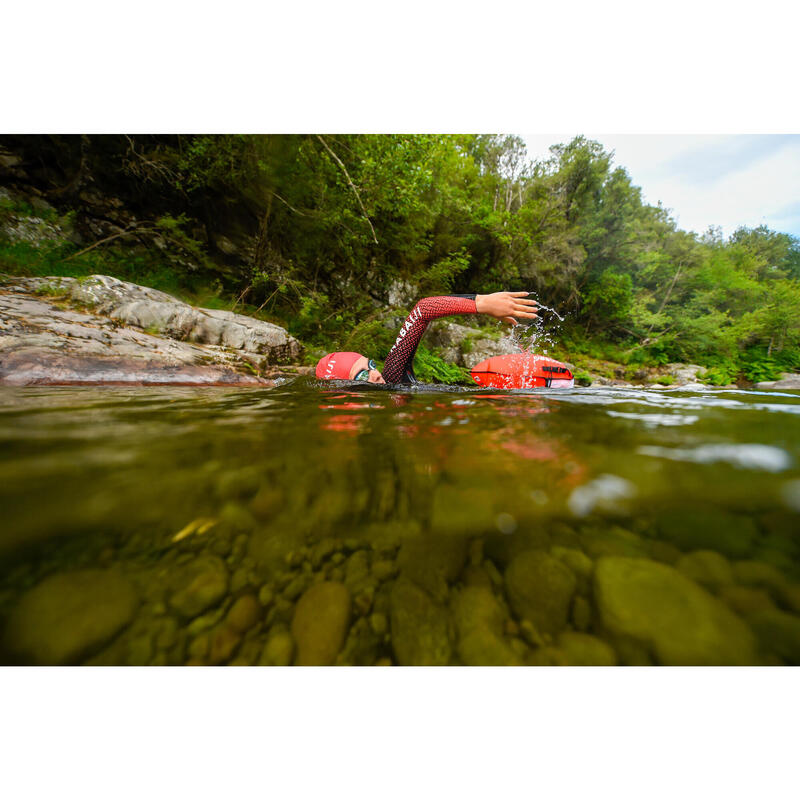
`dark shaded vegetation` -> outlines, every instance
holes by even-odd
[[[766,380],[800,367],[800,243],[794,237],[762,227],[738,230],[727,240],[714,228],[702,235],[680,231],[666,209],[647,205],[626,172],[600,144],[581,137],[552,147],[549,160],[531,163],[519,138],[511,136],[403,135],[2,136],[0,146],[7,157],[0,171],[2,186],[39,193],[53,208],[24,207],[0,200],[0,215],[24,215],[59,225],[65,236],[47,244],[0,237],[0,271],[28,274],[81,275],[104,272],[166,290],[203,303],[253,313],[287,326],[311,351],[344,347],[384,357],[395,337],[395,321],[413,297],[440,292],[480,292],[524,288],[568,316],[560,335],[562,353],[649,367],[681,360],[710,366],[706,379],[721,384],[737,379]],[[433,360],[422,371],[442,370]]]

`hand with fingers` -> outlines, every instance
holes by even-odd
[[[485,295],[476,295],[476,308],[479,313],[485,313],[514,325],[518,324],[517,319],[537,319],[538,304],[534,300],[528,299],[530,292],[507,292],[503,291]]]

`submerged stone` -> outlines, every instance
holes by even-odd
[[[191,561],[177,570],[171,584],[171,590],[168,601],[171,608],[185,618],[194,618],[221,600],[228,588],[228,572],[223,561],[215,556],[201,556]]]
[[[261,607],[254,595],[250,594],[246,594],[238,598],[231,607],[226,617],[226,625],[239,633],[243,633],[252,627],[259,621],[261,614]]]
[[[446,596],[449,584],[455,581],[460,574],[466,561],[469,544],[466,537],[453,534],[425,537],[417,536],[410,538],[403,542],[398,555],[399,573],[426,591],[438,601],[443,601]]]
[[[733,584],[722,587],[718,596],[736,613],[746,619],[756,613],[775,608],[774,604],[768,593],[762,589]]]
[[[630,638],[652,651],[662,665],[746,665],[755,663],[754,637],[745,623],[721,602],[672,567],[645,559],[612,556],[599,559],[595,571],[595,598],[602,626],[613,634]]]
[[[580,536],[583,547],[591,557],[596,558],[609,555],[630,556],[649,556],[649,543],[633,533],[617,525],[595,525],[585,526],[580,532]]]
[[[368,620],[362,618],[352,625],[344,645],[336,660],[336,665],[353,666],[368,666],[373,664],[376,658],[380,644],[380,637],[373,630]]]
[[[581,595],[577,595],[574,599],[572,606],[571,619],[574,626],[578,631],[586,632],[591,627],[592,617],[592,610],[591,605],[587,599]]]
[[[611,646],[597,637],[588,634],[569,631],[560,633],[556,641],[556,646],[564,653],[566,664],[570,666],[615,666],[617,662],[616,654]]]
[[[282,625],[277,625],[270,633],[258,659],[258,665],[263,666],[288,666],[292,663],[292,659],[294,654],[294,641],[288,629]]]
[[[396,582],[392,590],[390,604],[390,618],[392,645],[397,664],[408,666],[443,666],[449,663],[452,650],[447,612],[443,607],[433,601],[429,594],[410,581],[401,579]]]
[[[738,583],[769,590],[779,596],[787,582],[783,574],[771,564],[753,560],[737,561],[733,566],[733,574]]]
[[[776,609],[772,609],[755,614],[748,620],[758,636],[764,650],[775,653],[792,665],[800,665],[800,617]]]
[[[457,651],[462,663],[472,666],[493,666],[514,665],[522,663],[516,654],[506,642],[503,635],[504,613],[500,604],[489,589],[480,586],[466,587],[458,593],[453,604],[453,612],[457,633]]]
[[[571,601],[577,585],[577,580],[572,571],[556,558],[542,551],[529,551],[516,556],[506,569],[505,580],[509,601],[518,618],[531,620],[541,632],[554,634],[563,629],[567,623]]]
[[[708,588],[714,590],[724,585],[734,583],[733,571],[727,558],[717,552],[706,550],[698,550],[681,557],[675,565],[679,572],[694,581]]]
[[[351,606],[351,597],[348,588],[341,583],[323,582],[311,586],[298,601],[292,622],[291,631],[297,646],[296,665],[318,665],[323,666],[333,664],[344,642],[350,618]]]
[[[91,569],[55,575],[46,579],[23,595],[8,619],[5,636],[5,647],[20,663],[42,665],[75,664],[97,651],[131,622],[138,607],[139,599],[133,585],[118,571]]]
[[[684,550],[707,549],[722,553],[729,558],[738,559],[744,558],[752,552],[758,533],[756,526],[752,518],[717,509],[663,512],[659,517],[658,524],[664,537]]]

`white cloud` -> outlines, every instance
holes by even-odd
[[[641,186],[646,203],[655,204],[660,201],[669,208],[681,228],[702,233],[710,226],[720,226],[726,236],[742,225],[753,227],[763,223],[773,229],[800,236],[800,136],[702,135],[602,135],[587,133],[586,137],[598,141],[609,151],[615,151],[615,165],[625,167],[635,185]],[[547,158],[549,145],[571,140],[574,134],[524,135],[531,158]]]

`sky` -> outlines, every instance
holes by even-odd
[[[800,237],[800,135],[601,135],[586,132],[586,137],[600,142],[607,151],[615,151],[614,165],[624,167],[635,185],[641,187],[645,202],[655,206],[659,201],[669,210],[681,229],[703,233],[711,226],[720,226],[727,237],[740,226],[755,227],[764,223],[771,229]],[[547,158],[549,145],[570,141],[575,134],[523,135],[530,157],[538,160]]]

